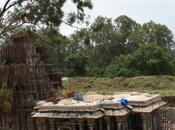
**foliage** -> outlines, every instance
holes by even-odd
[[[92,5],[91,0],[72,0],[73,5],[76,6],[77,11],[64,12],[64,8],[63,7],[67,1],[68,0],[5,0],[7,1],[3,3],[5,4],[0,8],[0,37],[6,36],[15,28],[17,28],[23,25],[29,26],[30,25],[34,26],[35,28],[41,25],[58,27],[62,23],[68,24],[69,25],[73,23],[77,20],[82,22],[85,16],[84,9],[87,8],[92,9]],[[63,20],[64,16],[68,20]]]
[[[89,27],[91,28],[86,28],[76,32],[71,36],[71,44],[73,49],[74,47],[74,52],[76,52],[76,50],[80,50],[84,52],[89,58],[88,57],[88,62],[90,67],[100,67],[104,68],[108,66],[115,59],[113,58],[119,57],[122,55],[126,55],[132,53],[140,47],[148,44],[160,46],[160,47],[169,49],[171,52],[171,48],[174,44],[172,32],[164,25],[153,23],[155,22],[149,22],[142,25],[141,25],[127,16],[120,16],[113,21],[114,20],[104,17],[100,17],[102,16],[96,18],[95,22]]]
[[[0,89],[0,109],[1,109],[5,112],[9,112],[11,109],[11,92],[8,88],[7,84],[5,83],[3,83]]]
[[[117,41],[118,36],[115,32],[112,22],[112,20],[107,18],[99,17],[98,17],[93,24],[92,23],[90,30],[89,28],[90,38],[91,44],[93,47],[93,49],[91,49],[91,54],[90,61],[93,62],[89,64],[92,66],[99,67],[104,67],[108,65],[111,61],[111,59],[115,56],[113,55],[118,55],[119,52],[115,51],[119,46],[118,42]]]
[[[174,44],[172,32],[165,25],[157,24],[153,22],[144,23],[143,26],[130,18],[126,16],[120,16],[114,20],[101,16],[96,18],[95,22],[91,24],[90,28],[85,28],[78,30],[73,34],[69,38],[61,34],[58,29],[52,26],[43,28],[39,31],[38,30],[32,31],[34,29],[26,29],[25,31],[31,35],[36,38],[42,43],[46,43],[50,49],[51,62],[55,64],[59,70],[63,72],[67,76],[79,76],[83,75],[94,76],[110,76],[108,77],[123,76],[128,77],[140,75],[158,75],[169,74],[174,75],[175,61],[173,49]]]
[[[142,28],[143,34],[142,39],[143,39],[145,44],[155,44],[162,47],[169,49],[170,49],[174,46],[173,35],[171,31],[170,31],[166,25],[156,24],[156,23],[152,21],[150,22],[143,24]]]
[[[85,28],[81,30],[74,33],[70,38],[71,42],[71,48],[73,49],[71,53],[74,53],[81,50],[83,52],[88,56],[88,70],[89,76],[97,76],[97,75],[114,77],[115,76],[124,76],[147,75],[154,75],[169,74],[173,75],[175,66],[174,60],[174,55],[171,49],[174,45],[173,37],[172,33],[165,25],[157,24],[153,22],[149,22],[142,25],[138,23],[130,18],[126,16],[120,16],[114,20],[104,17],[97,17],[94,23],[89,28]]]
[[[37,35],[38,39],[39,42],[48,46],[49,50],[49,56],[50,62],[54,64],[57,68],[59,68],[60,71],[64,72],[65,70],[65,61],[64,61],[67,55],[68,55],[66,49],[67,47],[70,42],[70,41],[67,37],[62,35],[57,29],[53,28],[46,28],[42,31],[38,31],[35,36]]]
[[[66,57],[65,61],[66,63],[66,69],[67,75],[72,76],[82,76],[86,74],[86,72],[87,58],[85,54],[81,52],[78,52],[74,54],[69,55],[71,56]]]
[[[88,67],[87,70],[87,75],[90,76],[99,76],[100,77],[104,75],[105,69],[104,68],[96,67]]]
[[[131,77],[136,75],[136,71],[135,73],[127,68],[125,67],[124,67],[117,65],[111,65],[107,66],[105,70],[105,74],[103,75],[110,77],[115,77],[120,76]]]
[[[123,68],[123,67],[127,70],[137,73],[141,75],[164,75],[168,74],[173,75],[175,71],[174,67],[175,63],[174,55],[166,49],[155,45],[144,45],[134,52],[128,55],[123,56],[123,55],[118,58],[113,62],[119,66],[119,68]]]
[[[115,19],[115,25],[116,23],[115,27],[118,33],[120,33],[121,37],[120,35],[120,42],[123,43],[123,50],[125,54],[133,51],[133,50],[138,48],[140,43],[142,42],[140,38],[139,40],[139,33],[141,33],[140,31],[141,27],[142,26],[135,21],[128,17],[124,15],[123,16],[119,16],[119,17]]]

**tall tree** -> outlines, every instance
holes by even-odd
[[[76,52],[78,53],[74,53],[68,56],[68,58],[67,56],[65,60],[66,64],[66,74],[69,76],[84,76],[86,73],[87,57],[84,53],[80,52]]]
[[[35,33],[35,37],[37,34],[38,41],[42,43],[42,44],[46,44],[48,46],[49,50],[49,55],[50,55],[49,57],[51,58],[49,58],[52,63],[62,72],[66,71],[65,70],[65,60],[64,62],[65,57],[69,55],[69,50],[67,50],[68,45],[69,47],[70,41],[66,36],[65,36],[60,33],[59,30],[58,30],[54,28],[45,28],[44,31],[38,31]]]
[[[113,57],[113,55],[116,55],[117,51],[112,51],[113,48],[115,48],[115,44],[117,43],[115,38],[116,38],[113,25],[112,24],[112,20],[107,18],[102,17],[98,17],[89,29],[83,29],[77,32],[71,36],[73,42],[76,48],[83,50],[85,54],[89,57],[89,65],[92,66],[101,66],[101,67],[105,66],[110,63],[111,57]]]
[[[90,33],[89,29],[85,28],[82,29],[77,31],[73,34],[72,34],[70,38],[72,42],[69,44],[69,51],[73,53],[74,52],[85,50],[83,51],[88,50],[91,49],[88,47],[92,46],[91,44],[90,37]]]
[[[143,34],[142,39],[143,39],[145,44],[152,43],[152,44],[156,44],[156,45],[170,49],[174,46],[173,35],[172,33],[167,26],[159,24],[155,24],[157,23],[150,21],[152,22],[150,22],[143,24],[142,29],[143,33],[141,34]]]
[[[135,21],[128,17],[124,15],[122,15],[115,19],[115,27],[117,32],[120,33],[121,37],[120,35],[120,41],[123,45],[124,49],[123,51],[126,53],[128,53],[132,51],[133,51],[138,48],[140,43],[141,43],[141,39],[139,37],[141,25],[139,24]]]
[[[132,53],[131,53],[127,55],[123,55],[118,58],[115,61],[114,59],[114,63],[117,67],[118,68],[124,68],[129,71],[137,73],[141,75],[160,75],[171,74],[171,75],[175,74],[175,60],[174,55],[172,52],[167,49],[156,45],[148,44],[149,45],[144,45]]]
[[[69,12],[68,11],[67,18],[69,20],[63,20],[63,18],[66,15],[63,9],[63,7],[67,0],[6,0],[3,6],[0,7],[0,38],[9,34],[13,29],[25,24],[26,25],[40,26],[38,25],[46,26],[53,26],[57,27],[63,22],[69,25],[77,20],[78,20],[82,21],[85,15],[84,10],[84,8],[92,8],[92,5],[91,0],[72,0],[72,3],[77,7],[77,11]]]
[[[94,53],[92,58],[93,62],[93,63],[97,63],[93,65],[103,67],[110,63],[111,59],[112,56],[113,58],[113,55],[116,55],[116,51],[112,51],[112,49],[114,49],[117,42],[115,38],[116,38],[113,25],[112,22],[112,20],[104,17],[98,17],[95,21],[91,26],[90,31],[91,37],[91,41],[94,46]]]

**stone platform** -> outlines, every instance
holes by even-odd
[[[103,95],[92,92],[88,92],[83,96],[83,100],[79,101],[72,98],[68,98],[60,100],[55,104],[51,102],[41,101],[37,103],[33,113],[32,112],[32,117],[36,119],[36,122],[38,122],[42,129],[47,126],[47,122],[54,121],[54,128],[61,130],[115,130],[117,127],[117,130],[165,130],[164,127],[166,123],[165,118],[166,116],[161,114],[165,114],[160,112],[162,108],[166,105],[166,102],[162,101],[159,94],[153,94],[133,92],[129,92],[115,93],[112,95]],[[125,106],[120,103],[120,99],[125,99],[130,107]],[[61,126],[60,124],[66,124]],[[43,125],[43,121],[45,122]]]

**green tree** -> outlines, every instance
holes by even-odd
[[[117,45],[116,38],[113,25],[111,19],[109,19],[102,17],[98,17],[89,29],[82,29],[71,36],[71,37],[73,44],[74,51],[76,47],[78,50],[82,50],[89,58],[88,60],[91,67],[101,67],[105,66],[111,62],[111,58],[118,54],[115,53],[119,53],[113,48],[116,48]]]
[[[150,22],[143,24],[142,29],[143,33],[141,34],[143,34],[142,39],[143,39],[145,44],[156,44],[156,45],[170,49],[174,46],[173,35],[172,33],[167,26],[159,24],[155,24],[157,23],[150,21],[152,22]]]
[[[164,25],[161,25],[153,23],[148,23],[143,25],[143,26],[138,23],[130,18],[126,16],[120,16],[114,20],[100,16],[96,18],[95,22],[89,27],[91,28],[86,28],[79,31],[78,31],[71,36],[71,44],[70,48],[71,52],[76,52],[81,50],[83,52],[89,57],[88,60],[90,71],[94,72],[94,70],[100,70],[95,68],[104,68],[108,66],[114,59],[119,57],[122,55],[126,55],[133,54],[133,52],[142,46],[149,44],[154,45],[156,45],[160,47],[167,48],[171,49],[171,48],[174,43],[171,31]],[[152,34],[152,30],[156,30],[156,35]],[[123,70],[120,72],[124,72],[124,68]],[[150,26],[145,26],[148,25]],[[156,44],[155,43],[156,40]]]
[[[71,53],[73,53],[81,50],[81,51],[85,50],[83,51],[87,50],[88,52],[85,54],[89,54],[90,52],[89,50],[93,49],[91,47],[94,45],[91,45],[90,38],[90,31],[86,28],[82,28],[82,29],[77,31],[73,34],[72,34],[70,38],[71,42],[72,43],[70,43],[68,48]]]
[[[83,53],[82,52],[79,52],[72,54],[65,58],[66,66],[67,77],[68,76],[84,76],[86,73],[87,60],[87,56]]]
[[[46,28],[42,31],[37,31],[35,35],[35,37],[37,37],[39,42],[46,45],[49,49],[49,59],[60,71],[64,73],[65,69],[65,56],[66,58],[69,54],[70,53],[68,49],[67,51],[67,47],[69,46],[70,42],[69,38],[68,38],[60,33],[59,30],[58,30],[54,28]],[[34,35],[33,33],[32,35]]]
[[[144,45],[142,46],[134,52],[128,55],[123,55],[118,58],[115,61],[114,59],[114,64],[118,66],[120,68],[124,68],[130,71],[135,73],[133,74],[146,75],[164,75],[168,74],[173,75],[175,71],[175,61],[174,54],[170,51],[164,48],[160,47],[156,45]]]
[[[83,29],[79,31],[72,35],[73,42],[76,48],[83,50],[88,56],[89,58],[89,62],[90,68],[95,67],[105,67],[110,64],[112,59],[117,56],[119,56],[122,54],[126,54],[138,48],[141,43],[141,37],[140,32],[141,26],[131,19],[126,16],[121,16],[115,20],[115,24],[111,19],[99,16],[100,17],[97,17],[94,23],[87,29]]]
[[[91,9],[92,5],[91,0],[72,0],[72,3],[76,6],[77,10],[78,11],[71,11],[66,14],[63,7],[65,4],[67,0],[6,0],[3,6],[1,6],[0,11],[0,35],[1,39],[4,36],[8,35],[13,29],[21,26],[24,25],[28,26],[29,25],[37,26],[38,27],[40,25],[45,26],[49,26],[60,27],[58,26],[62,23],[70,24],[69,25],[73,23],[77,20],[79,21],[83,21],[85,15],[84,10],[84,8],[88,8]],[[66,21],[62,19],[67,16]]]
[[[115,19],[115,27],[116,31],[120,34],[120,39],[119,39],[123,46],[122,45],[123,49],[123,52],[126,54],[133,51],[139,47],[139,46],[142,42],[140,38],[140,33],[141,25],[139,24],[135,21],[128,17],[124,15],[122,15]]]
[[[91,60],[93,64],[90,65],[92,66],[105,67],[107,65],[111,62],[111,59],[115,56],[113,55],[118,55],[119,52],[115,51],[115,49],[119,46],[117,41],[117,35],[114,30],[114,27],[112,23],[112,20],[107,18],[102,17],[98,17],[95,21],[91,26],[89,32],[90,30],[90,39],[92,43],[90,43],[94,46],[92,58]]]
[[[136,76],[136,73],[132,71],[125,67],[117,65],[111,64],[112,65],[107,66],[104,73],[104,76],[113,77],[123,76],[124,77],[129,77]]]

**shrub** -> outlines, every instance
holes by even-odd
[[[69,55],[65,60],[67,73],[65,73],[69,76],[84,76],[86,74],[86,70],[87,60],[88,59],[86,55],[85,54],[81,52],[77,52],[77,53]]]
[[[95,67],[91,68],[87,68],[87,75],[90,76],[103,76],[105,69],[103,68],[98,67]]]
[[[137,75],[136,74],[125,67],[121,67],[117,65],[109,65],[105,70],[105,71],[104,75],[106,76],[113,77],[122,76],[129,77]]]

